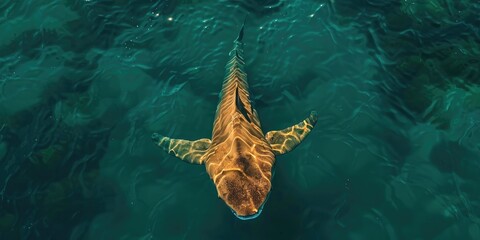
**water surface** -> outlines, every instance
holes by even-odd
[[[0,158],[0,239],[375,239],[480,239],[479,203],[480,137],[480,29],[480,5],[474,1],[409,1],[229,0],[218,1],[170,0],[56,0],[52,1],[0,1]],[[149,138],[155,131],[175,138],[196,139],[211,136],[212,125],[228,55],[245,16],[245,59],[250,89],[265,132],[287,127],[304,119],[313,109],[320,113],[317,125],[305,141],[292,152],[277,158],[271,194],[259,218],[247,221],[238,220],[220,199],[203,166],[186,164],[156,148]]]

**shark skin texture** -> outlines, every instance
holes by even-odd
[[[248,85],[244,69],[243,46],[242,40],[244,31],[243,25],[230,53],[230,59],[226,65],[226,74],[220,95],[220,100],[217,107],[211,139],[206,138],[193,141],[178,139],[174,139],[155,133],[151,136],[154,143],[167,152],[186,162],[193,164],[204,164],[207,172],[216,187],[218,195],[239,219],[245,220],[255,218],[259,216],[271,190],[272,168],[275,162],[275,156],[287,153],[300,144],[313,128],[317,121],[317,113],[314,111],[302,122],[282,130],[268,132],[264,134],[261,128],[261,124],[257,113],[251,104]]]

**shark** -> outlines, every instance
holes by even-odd
[[[245,67],[243,38],[245,23],[244,22],[229,54],[229,60],[226,65],[226,72],[219,98],[211,138],[205,138],[194,140],[176,139],[156,133],[151,134],[154,143],[165,151],[185,162],[192,164],[204,165],[209,176],[216,188],[218,195],[232,211],[235,216],[243,220],[254,219],[260,215],[271,190],[272,180],[272,170],[275,163],[275,157],[289,152],[299,145],[312,130],[318,119],[316,111],[312,111],[306,119],[292,126],[279,130],[275,130],[263,133],[260,120],[257,112],[252,105]]]

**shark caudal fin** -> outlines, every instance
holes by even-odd
[[[275,155],[280,155],[289,152],[294,149],[297,145],[301,143],[304,138],[308,135],[315,125],[317,121],[317,113],[314,111],[312,111],[309,117],[297,124],[293,126],[277,131],[271,131],[266,134],[265,137],[267,141],[270,145]]]
[[[186,162],[193,164],[203,164],[203,160],[202,157],[208,148],[210,147],[211,141],[210,139],[201,139],[194,141],[185,140],[181,139],[173,139],[154,133],[152,136],[152,140],[160,147],[162,148],[170,154],[175,156]]]
[[[246,20],[246,15],[245,18],[243,22],[242,26],[239,32],[239,34],[236,40],[234,41],[241,42],[243,41],[244,29],[244,28]]]

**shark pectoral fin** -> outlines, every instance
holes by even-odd
[[[301,143],[302,141],[309,133],[313,128],[317,121],[317,113],[314,111],[312,111],[309,117],[297,124],[293,126],[277,131],[270,131],[264,136],[269,143],[275,155],[279,155],[284,154],[294,149],[297,145]]]
[[[196,164],[203,164],[203,160],[202,157],[206,151],[210,146],[211,140],[206,138],[193,141],[186,140],[180,139],[173,139],[154,133],[152,136],[152,140],[160,147],[162,148],[170,154],[175,156],[180,159],[189,163]]]

